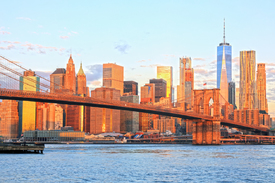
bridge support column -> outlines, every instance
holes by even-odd
[[[193,139],[192,144],[197,145],[219,145],[220,143],[220,121],[213,121],[195,120],[197,121],[193,121]]]

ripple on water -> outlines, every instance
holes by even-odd
[[[174,144],[161,144],[156,145],[152,144],[132,145],[73,145],[47,145],[43,155],[39,154],[1,154],[0,157],[0,182],[247,182],[251,181],[262,182],[268,182],[274,179],[273,175],[275,171],[275,146],[240,146],[198,146]]]

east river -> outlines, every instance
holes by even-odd
[[[152,144],[132,145],[128,144],[102,145],[88,145],[47,145],[43,154],[0,154],[0,182],[103,182],[275,182],[275,145],[232,145],[210,146],[199,146],[175,144],[160,145],[156,144]]]

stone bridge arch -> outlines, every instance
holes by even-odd
[[[220,89],[204,89],[202,90],[193,90],[194,94],[194,106],[193,110],[197,113],[206,115],[210,115],[210,111],[211,109],[209,105],[209,102],[212,98],[213,102],[213,119],[212,121],[208,121],[203,119],[198,119],[193,121],[193,144],[203,145],[204,144],[220,144],[220,108],[219,95]],[[202,111],[203,108],[203,113]]]

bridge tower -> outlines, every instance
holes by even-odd
[[[220,112],[219,95],[220,89],[205,89],[203,90],[194,90],[194,96],[198,96],[199,97],[194,97],[194,112],[201,114],[214,116],[212,121],[210,121],[199,119],[193,121],[193,144],[196,145],[216,145],[220,144]],[[209,104],[209,101],[212,101],[213,110],[212,112],[211,108]]]

